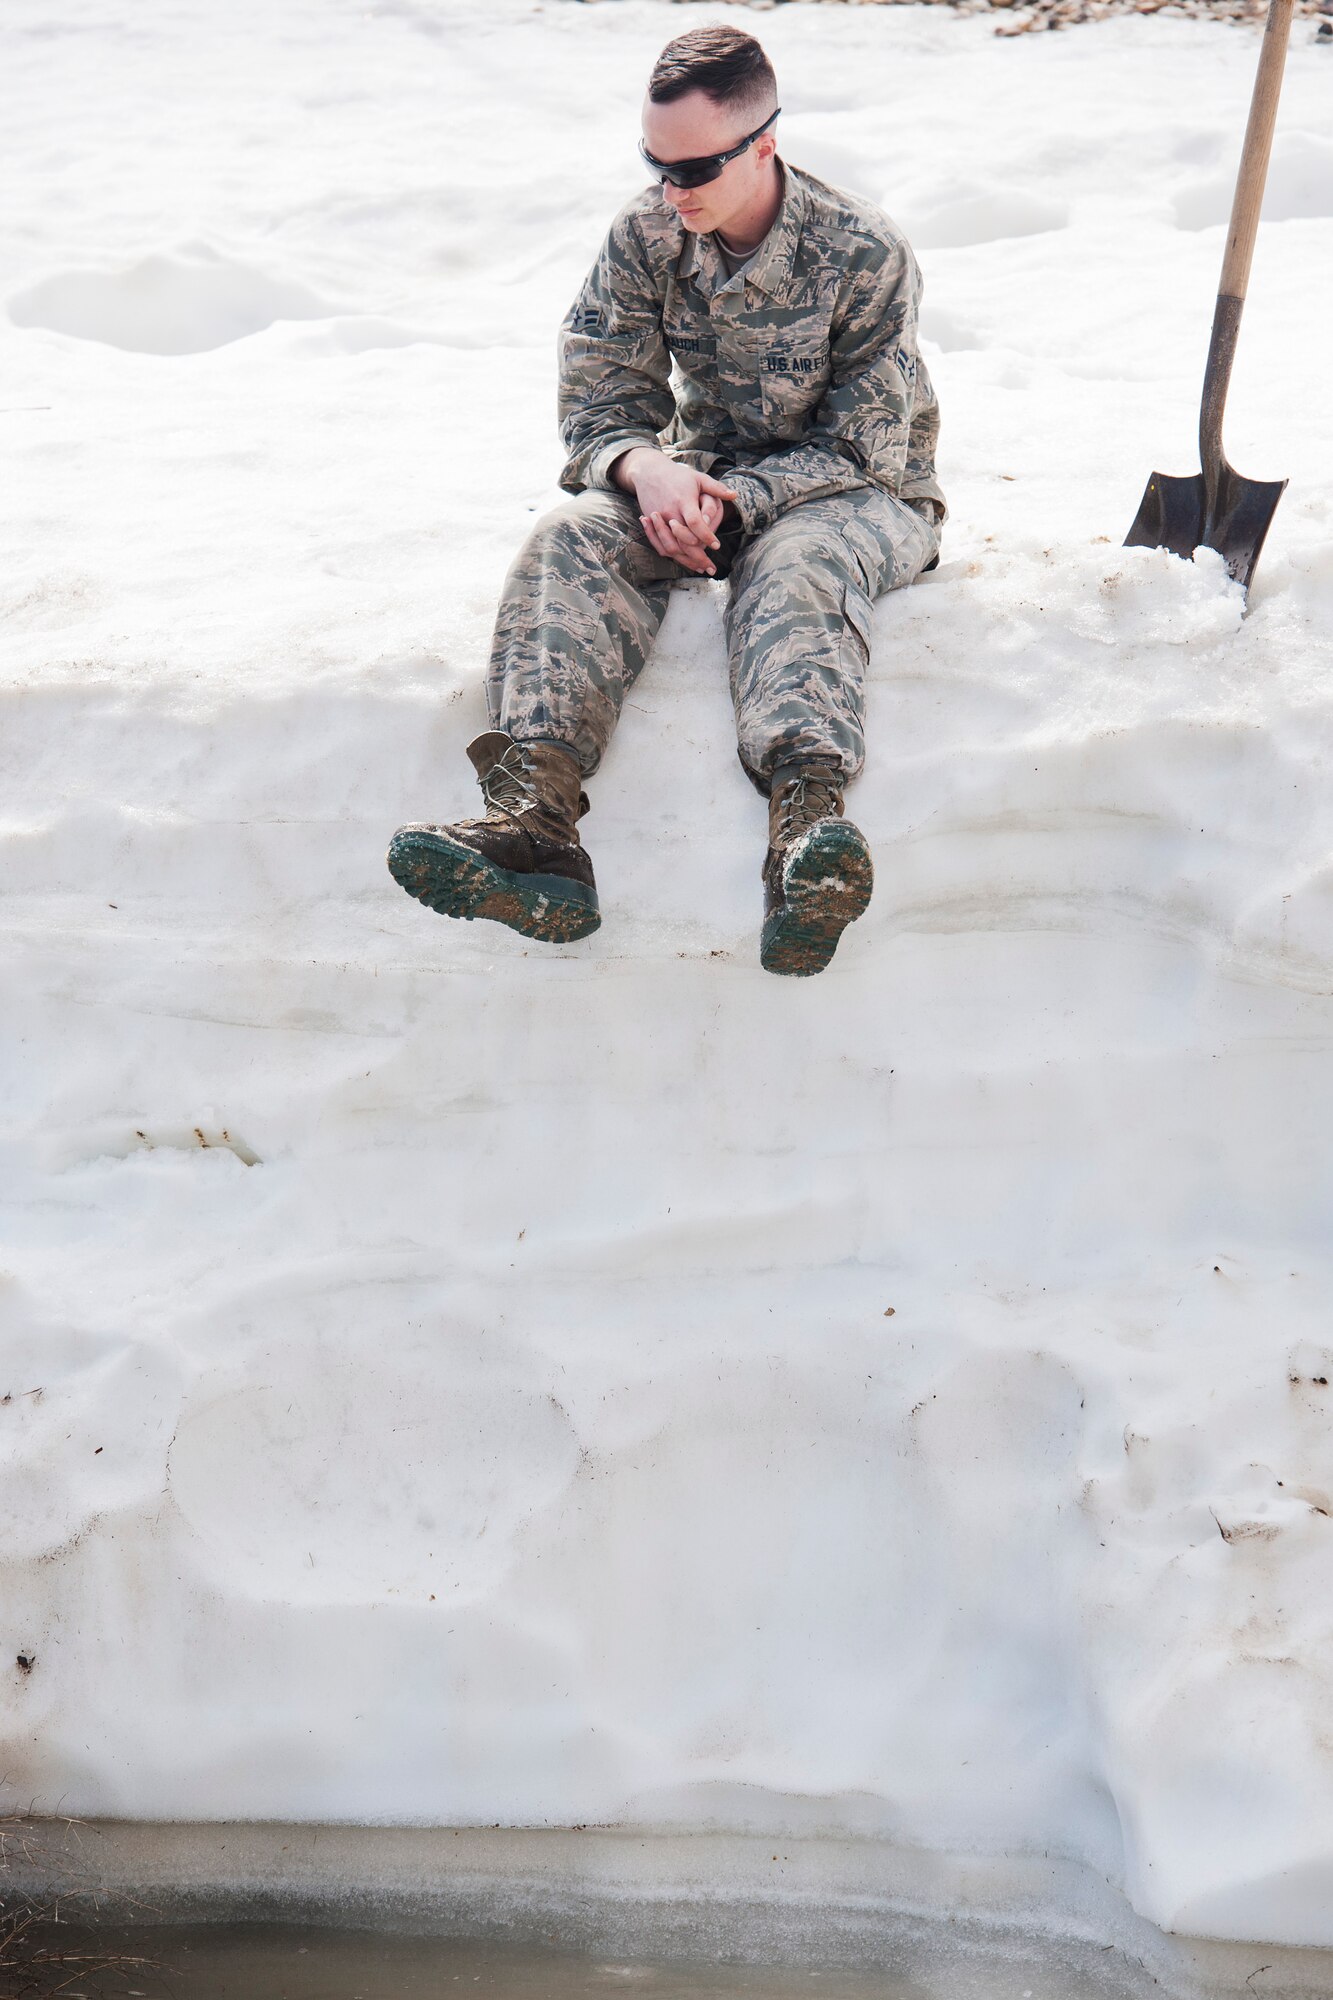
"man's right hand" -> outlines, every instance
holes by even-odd
[[[696,573],[713,575],[716,571],[707,551],[719,547],[716,532],[726,501],[737,498],[732,490],[710,476],[673,460],[658,450],[638,446],[621,455],[612,468],[612,478],[622,489],[633,493],[639,505],[641,523],[652,546],[659,553]]]

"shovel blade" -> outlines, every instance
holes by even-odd
[[[1222,555],[1231,576],[1248,591],[1271,522],[1287,481],[1256,481],[1240,476],[1223,459],[1211,509],[1203,473],[1182,478],[1153,472],[1125,545],[1163,548],[1190,560],[1199,546],[1208,546]]]

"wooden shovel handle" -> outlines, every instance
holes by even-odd
[[[1223,467],[1222,424],[1258,228],[1295,0],[1271,0],[1243,147],[1211,337],[1200,410],[1199,438],[1208,512],[1210,519]]]
[[[1219,291],[1225,297],[1245,299],[1261,209],[1295,0],[1271,0],[1244,143]]]

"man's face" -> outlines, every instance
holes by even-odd
[[[646,98],[642,116],[644,145],[655,158],[667,163],[729,151],[764,119],[768,106],[747,112],[720,105],[699,90],[662,105]],[[703,234],[720,228],[726,234],[729,222],[743,216],[763,191],[777,142],[771,129],[722,169],[718,178],[697,188],[678,188],[668,181],[661,187],[662,199],[678,211],[686,228]]]

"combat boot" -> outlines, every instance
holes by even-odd
[[[601,920],[591,859],[580,844],[576,822],[589,808],[581,789],[579,766],[572,752],[552,742],[518,742],[501,731],[489,731],[467,746],[486,802],[485,818],[442,825],[408,824],[397,831],[388,850],[388,867],[405,891],[439,913],[466,919],[487,918],[545,942],[567,943],[596,931]]]
[[[863,914],[870,900],[874,873],[868,846],[860,831],[843,817],[842,776],[835,768],[810,762],[786,764],[774,773],[770,797],[769,845],[764,864],[765,912],[760,955],[762,967],[778,974],[811,975],[826,969],[845,927]]]

